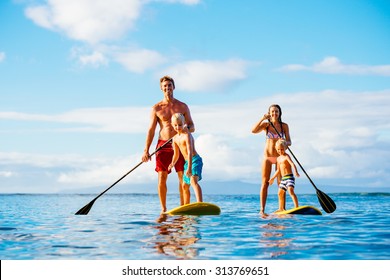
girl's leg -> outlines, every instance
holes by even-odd
[[[279,194],[279,191],[278,193],[279,199],[279,209],[284,209],[282,210],[283,212],[286,208],[286,191],[283,191],[283,194]],[[277,182],[279,187],[282,177],[279,172],[279,176],[277,178]],[[275,164],[275,172],[277,168]],[[283,195],[282,199],[279,195]],[[282,201],[282,204],[280,204],[281,203]]]
[[[203,202],[202,190],[199,184],[198,183],[198,176],[194,175],[196,176],[191,176],[191,185],[194,189],[195,195],[198,203],[199,202]]]

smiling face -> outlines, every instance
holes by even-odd
[[[164,80],[166,81],[161,82],[160,86],[162,91],[163,91],[164,95],[165,98],[169,100],[170,99],[172,99],[173,95],[174,86],[172,82],[168,80]]]
[[[282,145],[278,145],[275,147],[278,154],[280,155],[284,155],[285,153],[285,147]]]
[[[285,153],[286,147],[287,147],[286,143],[283,139],[279,139],[276,143],[275,145],[275,149],[279,155],[284,155]]]
[[[275,121],[280,119],[280,111],[278,107],[276,106],[272,106],[269,108],[269,112],[271,119]]]
[[[180,134],[183,131],[185,123],[183,114],[177,113],[173,115],[171,120],[171,124],[175,131]]]

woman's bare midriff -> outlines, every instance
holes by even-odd
[[[266,142],[264,152],[264,156],[267,157],[277,157],[279,156],[275,148],[275,143],[280,139],[266,139]]]

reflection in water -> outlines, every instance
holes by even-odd
[[[197,222],[196,217],[188,216],[169,216],[163,213],[157,220],[158,225],[154,226],[158,229],[158,233],[154,242],[155,247],[159,253],[172,256],[181,259],[191,259],[198,256],[198,249],[193,246],[200,238],[200,235],[196,226]]]
[[[285,226],[274,223],[268,223],[264,225],[261,227],[265,230],[261,232],[263,237],[260,241],[260,242],[264,243],[266,247],[272,248],[276,248],[270,253],[270,257],[272,258],[276,258],[279,256],[288,254],[290,244],[293,239],[291,239],[285,238],[283,232],[286,228]],[[276,249],[279,248],[283,248],[279,250]]]

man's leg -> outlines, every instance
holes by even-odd
[[[167,185],[166,185],[168,174],[166,171],[159,171],[158,174],[158,192],[161,206],[162,212],[162,213],[167,211],[166,203],[167,189]]]

